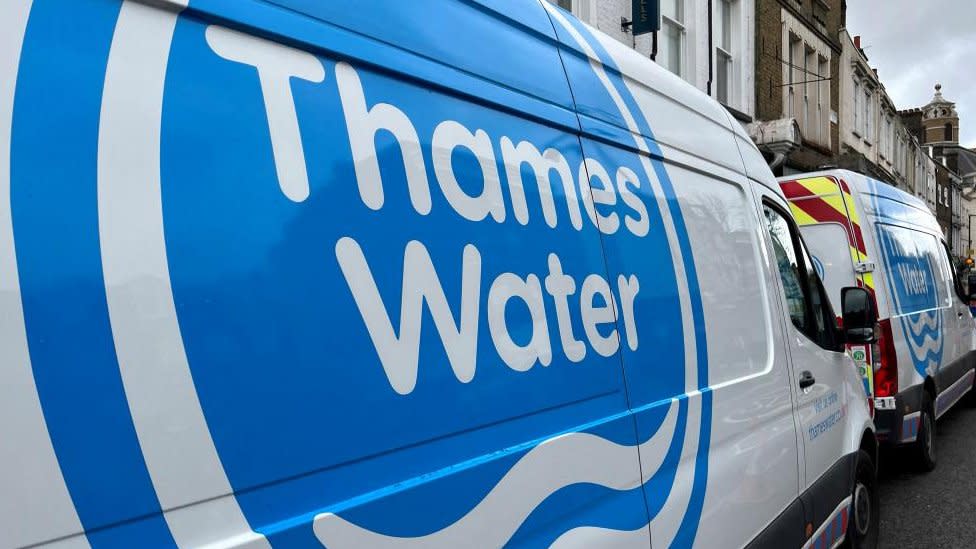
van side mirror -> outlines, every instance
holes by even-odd
[[[877,313],[874,306],[874,301],[871,295],[867,290],[857,287],[842,288],[841,294],[843,326],[845,341],[849,343],[872,343],[876,340],[875,329],[877,321]]]

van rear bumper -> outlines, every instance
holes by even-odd
[[[894,409],[879,409],[876,405],[874,421],[876,428],[876,435],[880,443],[887,446],[891,446],[910,443],[916,440],[922,402],[923,388],[921,383],[898,393],[894,398],[895,402]]]

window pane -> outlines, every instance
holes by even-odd
[[[802,331],[806,331],[807,325],[807,302],[802,288],[800,270],[793,238],[788,222],[776,211],[768,207],[764,207],[765,215],[775,254],[775,258],[782,282],[787,301],[790,316],[794,325]]]
[[[558,3],[558,6],[568,11],[572,11],[572,0],[558,0],[557,5]]]
[[[659,50],[657,59],[660,64],[670,71],[680,76],[681,74],[681,52],[682,30],[670,22],[664,19],[662,27],[662,33],[659,40]]]
[[[815,341],[824,344],[828,344],[827,329],[827,320],[825,316],[827,301],[821,292],[817,274],[814,269],[813,263],[805,247],[801,241],[801,250],[806,268],[806,277],[813,316],[816,323],[816,334]]]
[[[717,98],[721,103],[729,104],[732,63],[730,58],[722,52],[718,52],[717,57],[718,61],[716,71]]]
[[[865,129],[866,135],[864,136],[867,140],[873,138],[872,131],[871,106],[871,100],[869,92],[865,90],[863,106],[864,110],[863,115],[865,122]]]
[[[791,38],[788,54],[788,60],[789,66],[787,71],[788,73],[788,83],[792,85],[794,82],[794,68],[796,65],[796,61],[797,61],[795,56],[796,48],[795,46],[796,42]]]
[[[715,22],[716,20],[714,31],[716,35],[715,38],[715,43],[721,48],[724,44],[724,30],[725,6],[725,2],[722,0],[714,0],[715,12]]]
[[[683,5],[682,7],[683,0],[661,0],[661,12],[663,15],[680,22],[684,22],[683,13]]]
[[[716,35],[716,44],[728,52],[732,51],[732,33],[731,29],[732,25],[732,4],[730,0],[716,0],[717,15]]]
[[[936,288],[936,272],[941,276],[938,265],[933,265],[931,260],[936,242],[935,238],[928,234],[897,226],[879,224],[882,252],[890,274],[893,280],[892,288],[894,300],[893,307],[897,314],[910,314],[935,308],[938,304],[940,291]]]
[[[815,51],[811,49],[806,51],[804,62],[804,72],[802,76],[803,85],[806,111],[805,114],[805,121],[807,134],[819,141],[819,135],[817,131],[817,120],[815,115],[816,107],[816,92],[818,83],[814,81],[817,78],[813,74],[816,68],[816,56]]]

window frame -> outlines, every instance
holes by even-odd
[[[956,294],[962,302],[968,306],[968,297],[956,270],[952,260],[952,255],[947,242],[941,238],[937,238],[941,249],[944,251],[942,259],[947,265],[951,277],[954,290]]]
[[[788,35],[787,52],[787,84],[788,116],[795,120],[799,119],[797,112],[797,106],[796,87],[801,80],[797,80],[798,63],[797,54],[802,53],[803,41],[799,36],[790,31]],[[798,125],[803,129],[803,124],[798,122]],[[801,50],[800,52],[796,51],[798,46]]]
[[[719,40],[716,41],[715,46],[715,97],[721,104],[730,105],[734,100],[734,63],[735,59],[733,53],[734,46],[732,38],[735,24],[734,18],[735,0],[714,0],[718,13],[718,18],[713,24],[718,27]],[[724,79],[719,76],[724,75]]]
[[[685,6],[685,0],[674,0],[675,4],[675,17],[665,14],[661,9],[661,16],[662,36],[664,40],[668,39],[667,34],[664,30],[665,26],[672,28],[676,32],[677,42],[677,67],[673,67],[662,65],[665,69],[682,78],[685,78],[686,62],[686,58],[687,26],[685,22],[687,16]]]
[[[863,138],[866,143],[870,145],[874,141],[873,130],[873,120],[872,111],[873,107],[872,103],[873,91],[866,86],[865,86],[863,91],[864,95],[863,109],[864,123],[864,133]]]
[[[805,303],[805,321],[807,329],[802,328],[793,323],[789,310],[785,311],[789,325],[819,347],[832,352],[843,352],[843,338],[839,337],[835,314],[830,303],[829,297],[818,275],[811,281],[807,274],[814,271],[812,266],[807,264],[807,257],[810,257],[809,250],[802,238],[799,228],[791,216],[781,207],[770,199],[763,199],[761,203],[764,210],[768,208],[781,217],[786,223],[794,249],[797,251],[797,264],[799,280]],[[784,281],[777,265],[773,266],[778,279],[781,295],[785,296]],[[811,283],[813,283],[820,295],[820,305],[815,310]],[[767,224],[764,229],[765,237],[770,245],[772,237]],[[763,224],[767,223],[765,211],[761,218]],[[822,323],[824,332],[819,333],[818,325]],[[819,323],[815,316],[819,314],[821,318]],[[773,250],[773,258],[775,264],[775,250]]]

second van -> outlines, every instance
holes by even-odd
[[[910,447],[919,468],[928,471],[936,466],[935,422],[974,387],[974,320],[967,306],[968,299],[955,270],[950,252],[937,220],[922,200],[901,190],[858,173],[844,170],[831,170],[779,179],[833,303],[839,305],[841,288],[855,284],[873,293],[879,313],[879,340],[873,345],[853,345],[848,348],[862,375],[866,391],[873,396],[878,437],[884,444]]]

